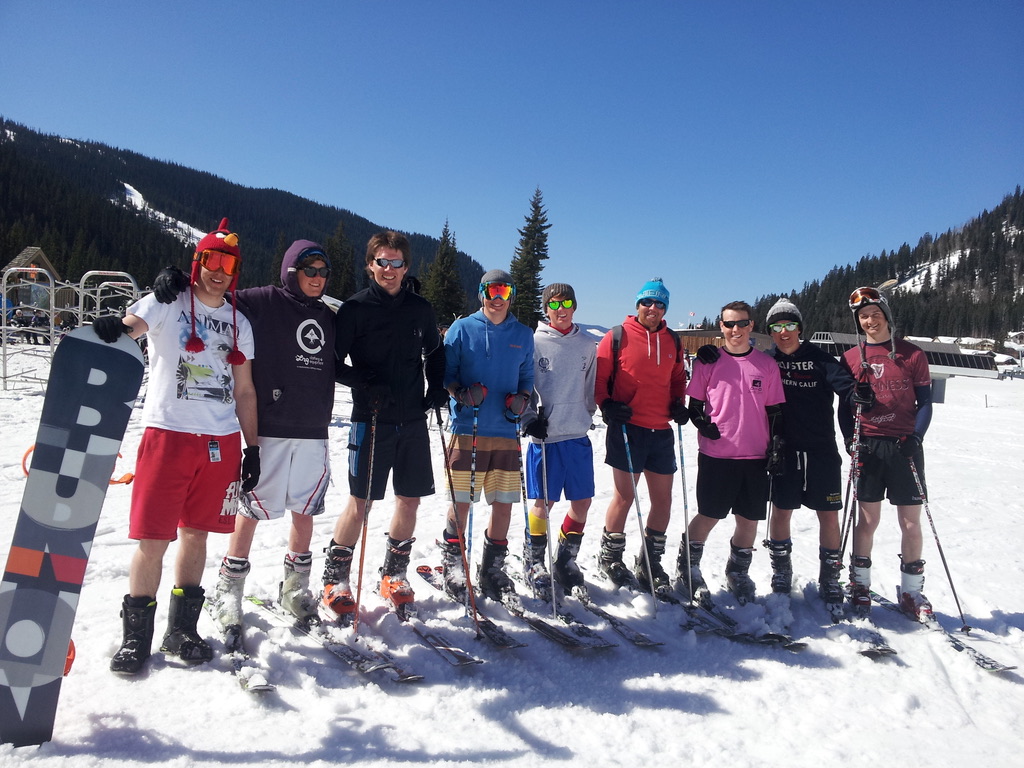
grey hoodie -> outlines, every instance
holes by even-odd
[[[527,425],[537,418],[538,408],[543,406],[545,417],[549,420],[547,442],[551,443],[584,437],[592,426],[595,412],[596,342],[576,325],[565,335],[541,322],[534,334],[534,354],[535,376],[533,398],[523,418],[523,424]]]

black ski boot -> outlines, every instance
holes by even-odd
[[[558,552],[554,566],[554,578],[567,593],[576,588],[585,588],[583,575],[578,565],[577,560],[583,534],[579,532],[560,532]]]
[[[626,543],[626,537],[624,533],[614,533],[604,530],[602,534],[601,545],[599,556],[599,568],[602,574],[617,586],[624,586],[631,582],[632,576],[628,568],[622,561]]]
[[[675,587],[682,595],[692,603],[700,603],[709,600],[710,596],[709,590],[702,574],[700,566],[704,550],[705,542],[690,540],[687,547],[687,538],[683,536],[677,558],[677,563]]]
[[[508,548],[507,543],[500,545],[485,535],[485,541],[478,573],[478,580],[477,585],[481,593],[486,597],[497,602],[505,602],[516,595],[514,583],[504,570]]]
[[[139,672],[151,653],[155,614],[157,604],[153,597],[142,597],[134,598],[125,594],[120,614],[123,627],[123,641],[121,646],[112,658],[110,664],[111,671],[123,674],[135,674]]]
[[[661,563],[666,547],[666,535],[646,527],[644,535],[643,545],[646,549],[647,555],[646,560],[642,551],[636,558],[634,572],[641,589],[648,591],[652,590],[651,580],[648,576],[648,561],[650,568],[650,573],[653,578],[653,589],[655,593],[666,591],[670,588],[670,580]]]
[[[792,587],[792,541],[788,539],[784,541],[769,541],[768,545],[773,573],[771,582],[772,592],[780,594],[790,594]]]
[[[726,567],[726,576],[728,589],[737,599],[742,606],[755,599],[755,585],[748,572],[752,561],[753,548],[740,548],[730,543],[731,552]]]
[[[211,647],[197,632],[197,623],[206,596],[203,589],[200,585],[181,588],[175,587],[171,594],[168,629],[161,646],[161,651],[172,654],[189,663],[202,663],[210,660],[214,657]]]
[[[326,610],[343,621],[350,620],[355,611],[356,605],[350,586],[350,573],[354,549],[348,546],[338,544],[332,539],[325,552],[326,556],[323,577],[324,589],[321,603]]]
[[[457,601],[465,603],[467,598],[467,584],[460,542],[456,534],[444,532],[441,543],[443,582],[444,590]]]
[[[527,584],[532,588],[535,597],[549,603],[551,599],[551,575],[547,568],[547,534],[527,535],[524,545],[524,574]]]
[[[844,601],[844,595],[840,580],[842,565],[839,550],[820,549],[819,553],[820,565],[818,584],[819,593],[828,610],[837,621],[842,618],[844,611],[843,605]]]

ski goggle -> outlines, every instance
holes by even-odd
[[[202,266],[211,271],[221,270],[228,276],[233,276],[238,273],[241,265],[241,259],[237,256],[220,251],[214,250],[205,250],[198,253],[196,259]]]
[[[406,263],[404,259],[375,258],[374,261],[378,267],[385,268],[389,266],[394,269],[399,269],[405,266]]]
[[[503,283],[480,283],[480,289],[486,300],[500,299],[504,301],[510,301],[515,292],[514,286]]]
[[[728,320],[730,321],[722,320],[721,322],[725,327],[730,329],[736,327],[745,328],[751,325],[753,321],[749,319],[745,319],[741,320]]]
[[[774,323],[768,326],[771,332],[779,333],[785,331],[791,332],[797,330],[799,323],[791,321],[789,322],[784,322]]]
[[[878,290],[872,287],[861,287],[854,290],[850,296],[849,301],[849,305],[850,309],[855,311],[861,307],[870,304],[877,304],[882,303],[883,299]]]
[[[638,301],[639,306],[648,307],[654,307],[660,310],[665,310],[666,306],[665,302],[651,298],[644,298]]]
[[[563,299],[561,300],[551,300],[547,302],[547,307],[552,310],[558,310],[559,308],[572,309],[575,307],[575,303],[573,299]]]
[[[322,278],[327,278],[331,272],[330,267],[326,266],[320,267],[306,266],[299,269],[307,278],[314,278],[318,276]]]

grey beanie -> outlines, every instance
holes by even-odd
[[[774,322],[797,321],[802,326],[803,324],[801,311],[788,299],[784,297],[778,300],[769,310],[767,316],[766,325],[770,325]]]
[[[542,304],[545,308],[548,301],[554,297],[559,296],[565,299],[571,299],[575,305],[578,303],[572,286],[566,283],[553,283],[545,287],[542,296]]]

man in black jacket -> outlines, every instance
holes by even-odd
[[[369,502],[383,498],[389,474],[393,473],[395,509],[389,530],[384,563],[381,572],[380,594],[400,612],[406,611],[414,596],[406,576],[420,498],[435,492],[425,411],[447,404],[448,395],[443,386],[445,362],[444,349],[430,303],[402,285],[409,268],[410,247],[405,235],[391,231],[375,234],[368,243],[365,264],[372,281],[370,287],[353,296],[340,307],[336,320],[337,381],[352,388],[353,408],[349,444],[349,502],[336,524],[325,562],[323,605],[343,618],[356,609],[350,585],[351,562]],[[371,452],[373,457],[372,479],[369,475]]]

